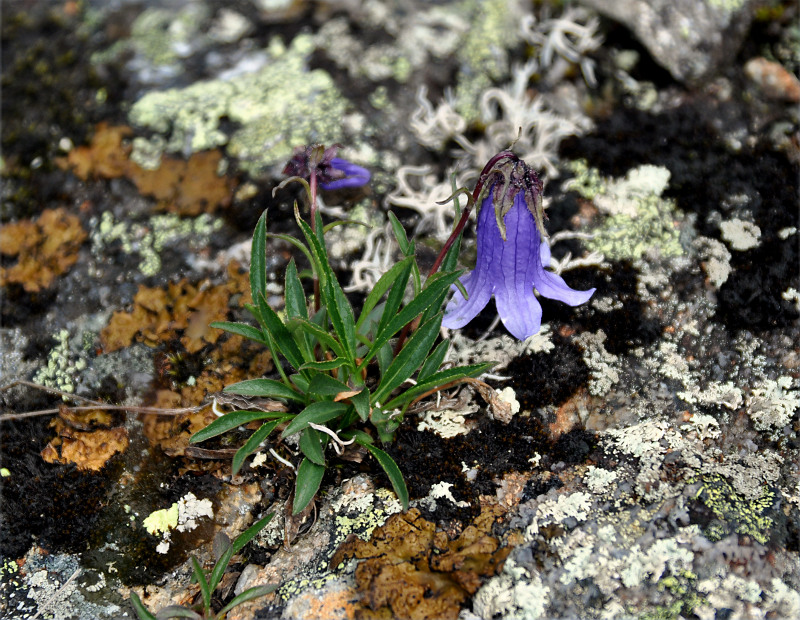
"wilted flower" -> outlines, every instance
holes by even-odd
[[[369,171],[344,159],[335,156],[340,145],[334,145],[327,148],[321,145],[311,145],[309,146],[295,148],[293,156],[285,167],[283,173],[289,176],[295,176],[316,181],[323,189],[330,190],[351,187],[359,187],[365,185],[370,179]]]
[[[550,265],[550,249],[543,223],[542,184],[533,170],[512,152],[504,151],[493,158],[484,170],[478,184],[476,202],[480,202],[477,227],[477,259],[475,269],[460,279],[468,295],[467,300],[458,289],[446,308],[442,325],[449,328],[462,328],[481,311],[494,295],[499,316],[510,333],[521,341],[537,333],[541,325],[542,308],[534,293],[534,288],[543,296],[575,306],[587,302],[595,290],[579,291],[570,288],[560,276],[544,268]]]

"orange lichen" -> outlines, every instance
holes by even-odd
[[[159,209],[182,215],[197,215],[204,211],[210,213],[229,204],[235,188],[235,182],[227,177],[217,175],[222,156],[219,151],[207,151],[195,153],[187,160],[164,156],[157,170],[144,169],[129,158],[131,147],[124,142],[133,133],[127,126],[111,126],[100,122],[89,145],[73,148],[66,157],[57,161],[63,169],[71,169],[80,178],[85,180],[91,177],[106,178],[126,177],[135,184],[140,194],[157,199]]]
[[[80,222],[79,218],[63,208],[44,210],[36,220],[24,220],[7,224],[0,228],[0,252],[7,256],[17,256],[17,263],[8,268],[4,267],[0,268],[0,286],[15,283],[21,284],[26,291],[33,293],[49,287],[58,276],[66,272],[77,260],[80,247],[87,235]]]
[[[57,437],[50,441],[41,453],[44,460],[50,463],[73,463],[83,470],[99,471],[114,454],[121,453],[127,449],[128,443],[128,437],[127,430],[123,427],[109,428],[101,428],[90,431],[79,431],[69,426],[60,418],[56,418],[53,423],[57,431]]]
[[[141,341],[150,346],[155,346],[162,342],[179,339],[187,352],[194,353],[217,341],[222,332],[209,326],[210,321],[226,320],[229,310],[228,303],[231,296],[241,294],[246,303],[249,299],[249,285],[246,274],[238,274],[238,266],[232,263],[229,269],[230,280],[220,285],[211,285],[207,280],[195,285],[184,279],[177,283],[169,283],[166,288],[140,286],[134,298],[133,308],[129,312],[119,311],[114,313],[108,326],[100,332],[101,343],[105,352],[111,352],[131,345],[134,340]]]
[[[331,565],[336,566],[351,558],[363,559],[356,569],[355,578],[361,597],[362,608],[355,613],[357,618],[456,618],[464,601],[478,590],[483,578],[496,574],[502,566],[512,547],[501,545],[500,541],[491,535],[492,526],[505,510],[497,504],[484,506],[481,514],[454,539],[422,517],[417,509],[393,516],[382,527],[376,528],[368,543],[352,536],[334,554]]]

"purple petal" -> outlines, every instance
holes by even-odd
[[[541,245],[548,247],[546,254],[546,264],[544,260],[544,252],[540,253],[538,261],[534,262],[535,276],[534,283],[537,290],[541,295],[550,299],[555,299],[572,306],[576,306],[584,303],[589,300],[596,289],[594,288],[584,291],[574,290],[568,286],[562,277],[543,268],[550,263],[550,251],[546,241]]]
[[[331,167],[344,173],[345,177],[326,183],[321,183],[321,187],[326,190],[333,190],[351,187],[359,187],[364,185],[369,182],[371,176],[369,171],[342,158],[334,157],[331,161]]]
[[[526,339],[539,331],[541,324],[542,309],[533,291],[535,282],[535,263],[540,257],[540,236],[533,218],[527,208],[523,194],[516,194],[513,206],[505,218],[507,240],[503,243],[495,221],[493,223],[497,238],[502,245],[501,270],[501,277],[494,282],[494,293],[498,313],[505,327],[512,335],[520,340]]]
[[[494,209],[490,198],[485,198],[478,215],[478,242],[476,266],[474,270],[460,279],[468,294],[466,301],[461,292],[454,287],[454,295],[446,307],[442,325],[447,328],[454,329],[462,327],[472,320],[488,304],[493,292],[493,279],[500,277],[500,264],[499,255],[495,256],[495,252],[503,249],[495,242],[491,242],[489,235],[483,234],[493,227],[498,240],[502,243],[495,220]]]

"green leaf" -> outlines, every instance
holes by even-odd
[[[192,555],[191,559],[193,568],[193,580],[199,584],[201,592],[205,614],[208,615],[210,611],[210,605],[212,590],[209,586],[209,583],[200,564],[196,558]]]
[[[283,421],[292,417],[286,415],[285,417],[265,423],[249,437],[246,443],[235,453],[232,463],[232,474],[235,475],[239,472],[246,458],[258,449],[260,445],[269,435],[275,428],[279,424]]]
[[[274,513],[269,513],[246,530],[234,539],[231,546],[232,556],[240,551],[270,522],[274,515]]]
[[[311,404],[295,417],[284,430],[281,435],[282,439],[299,432],[305,428],[307,428],[309,423],[323,424],[344,414],[349,406],[341,402],[323,401],[319,401]]]
[[[325,374],[316,374],[311,380],[307,391],[315,395],[326,396],[334,396],[342,392],[348,392],[352,391],[350,387],[342,382],[335,379]]]
[[[308,458],[304,458],[298,467],[292,515],[296,515],[303,511],[315,496],[320,486],[325,471],[325,467],[312,462]]]
[[[221,329],[230,333],[236,334],[257,342],[264,344],[268,344],[262,332],[257,328],[244,323],[221,321],[215,321],[210,323],[210,327]]]
[[[273,238],[280,239],[289,243],[294,246],[298,249],[305,254],[309,261],[309,263],[313,263],[312,257],[310,252],[306,245],[296,238],[290,235],[273,233],[267,233],[267,238]]]
[[[359,393],[349,398],[362,421],[366,421],[368,419],[370,412],[370,391],[365,387]]]
[[[223,553],[215,565],[210,575],[209,582],[212,593],[220,582],[225,571],[233,556],[243,549],[245,545],[253,539],[271,520],[275,513],[270,513],[251,526],[236,538]]]
[[[223,390],[224,392],[246,396],[273,398],[277,398],[299,402],[305,402],[303,395],[293,390],[282,383],[271,379],[260,378],[246,380],[226,386]]]
[[[373,356],[388,342],[391,337],[422,312],[441,295],[442,291],[446,291],[449,287],[459,276],[460,271],[448,274],[437,274],[429,279],[424,290],[413,299],[388,322],[379,332],[374,339],[372,347],[358,368],[357,372],[363,371]]]
[[[239,426],[245,425],[258,420],[280,419],[290,417],[284,412],[271,412],[240,410],[228,413],[220,417],[213,421],[207,426],[196,433],[190,439],[190,443],[198,443],[219,435],[224,433]]]
[[[193,620],[203,620],[203,616],[192,610],[178,605],[170,605],[160,610],[155,616],[156,620],[168,620],[172,618],[189,618]]]
[[[401,407],[419,395],[437,387],[467,377],[475,377],[485,372],[493,366],[492,362],[472,365],[462,366],[448,369],[435,373],[423,381],[405,391],[385,404],[384,407],[390,409]]]
[[[348,440],[352,438],[356,438],[356,441],[361,444],[366,443],[373,444],[374,442],[373,438],[365,432],[357,429],[350,429],[340,433],[340,437],[345,440]]]
[[[226,613],[242,603],[267,595],[276,590],[280,586],[276,585],[267,585],[250,588],[244,591],[235,597],[224,607],[220,611],[216,617],[218,619],[222,618]]]
[[[297,219],[299,224],[313,255],[317,273],[320,283],[320,289],[323,300],[323,305],[327,308],[333,329],[345,349],[345,353],[342,357],[354,360],[355,354],[355,321],[352,308],[330,266],[324,244],[320,241],[321,231],[321,219],[317,213],[320,228],[316,235],[302,219]]]
[[[287,322],[287,328],[293,331],[297,330],[301,330],[316,338],[321,344],[326,346],[333,351],[337,357],[349,360],[353,358],[348,358],[344,348],[329,332],[310,320],[294,318]]]
[[[408,510],[409,500],[409,494],[401,472],[394,460],[385,452],[375,446],[356,437],[356,441],[370,452],[376,459],[386,473],[395,491],[403,506],[404,510]]]
[[[404,298],[407,285],[413,266],[413,261],[409,261],[406,266],[399,274],[388,294],[382,314],[378,325],[377,334],[381,332],[392,319],[396,316]]]
[[[409,268],[415,257],[408,257],[394,265],[385,273],[379,279],[364,301],[356,326],[359,331],[364,321],[368,318],[369,314],[392,285],[400,276],[404,270]]]
[[[413,244],[409,242],[406,232],[404,228],[394,213],[390,211],[388,215],[389,220],[400,249],[404,256],[408,257],[414,254],[414,249]]]
[[[287,266],[285,274],[285,305],[286,313],[289,318],[300,317],[308,320],[308,313],[307,302],[302,285],[298,277],[294,259],[292,258]]]
[[[302,354],[291,334],[283,322],[274,310],[268,304],[263,294],[257,301],[259,313],[270,336],[273,340],[274,345],[295,369],[299,368],[305,361],[312,361],[304,359]]]
[[[378,387],[373,393],[372,397],[375,402],[381,402],[414,373],[418,370],[425,360],[438,335],[441,320],[440,314],[425,323],[420,325],[384,373]]]
[[[338,357],[333,360],[316,362],[308,362],[301,366],[299,370],[303,370],[310,369],[320,371],[328,371],[336,369],[349,364],[349,360],[339,357]]]
[[[141,600],[135,592],[131,591],[130,596],[131,603],[140,620],[157,620],[156,616],[149,611],[144,605]]]
[[[290,378],[291,382],[295,385],[300,392],[304,394],[308,392],[308,387],[310,382],[307,376],[299,374],[293,374]]]
[[[250,283],[251,287],[252,299],[256,300],[260,297],[266,295],[267,274],[266,271],[266,223],[267,213],[265,211],[258,220],[253,236],[251,248]]]
[[[422,382],[438,370],[446,357],[450,344],[450,340],[443,340],[434,350],[425,361],[417,376],[417,383]]]
[[[299,442],[299,446],[304,456],[313,462],[319,465],[325,466],[325,460],[322,441],[320,432],[313,428],[309,427],[302,431]]]

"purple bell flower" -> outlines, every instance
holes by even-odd
[[[596,289],[578,291],[570,288],[560,276],[545,269],[550,263],[550,249],[542,224],[544,217],[541,201],[542,185],[535,173],[513,153],[507,152],[493,159],[493,166],[480,178],[490,184],[480,207],[477,226],[477,259],[475,269],[460,279],[468,295],[467,300],[458,289],[446,307],[442,326],[453,329],[462,327],[480,313],[494,295],[499,316],[510,333],[520,341],[538,333],[541,325],[542,308],[534,293],[535,288],[542,296],[576,306],[588,301]]]
[[[289,176],[295,176],[310,180],[314,176],[317,182],[323,189],[328,190],[362,186],[369,182],[371,176],[368,170],[336,156],[340,145],[333,145],[326,149],[321,145],[311,145],[306,147],[297,147],[292,157],[284,169],[283,173]]]

